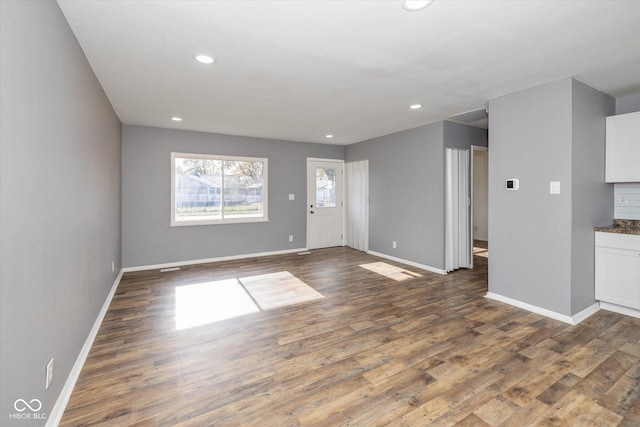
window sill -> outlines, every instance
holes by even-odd
[[[270,222],[268,218],[243,218],[241,219],[236,219],[214,220],[190,221],[181,221],[177,222],[173,221],[170,223],[170,227],[196,226],[209,225],[221,225],[240,224],[257,223],[261,223]]]

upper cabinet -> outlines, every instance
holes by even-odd
[[[640,182],[640,112],[630,113],[606,117],[606,165],[605,180],[609,183],[634,182]]]

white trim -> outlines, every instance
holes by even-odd
[[[601,309],[614,312],[621,314],[630,316],[640,318],[640,310],[632,308],[622,306],[615,304],[604,302],[599,303]]]
[[[151,270],[176,267],[190,265],[226,261],[268,256],[302,252],[309,250],[306,248],[298,248],[292,249],[258,253],[254,253],[212,258],[181,261],[150,265],[126,267],[121,270],[124,272],[129,272]]]
[[[248,217],[244,218],[231,219],[217,220],[188,220],[175,222],[169,225],[172,227],[195,226],[210,225],[225,225],[232,224],[253,223],[257,223],[270,222],[269,218],[257,217],[254,218]]]
[[[536,306],[517,300],[490,292],[485,295],[486,298],[505,303],[531,312],[563,322],[572,325],[576,325],[584,320],[599,310],[600,307],[597,302],[572,316],[565,315],[546,309]]]
[[[80,352],[55,403],[47,418],[46,427],[57,427],[61,420],[72,393],[101,325],[125,270],[121,269],[112,286],[98,315]]]
[[[582,321],[586,319],[600,310],[600,306],[597,302],[575,314],[571,317],[574,323],[571,324],[575,325],[581,323]]]
[[[321,158],[317,158],[307,157],[307,162],[311,161],[324,162],[331,162],[344,163],[344,160],[342,159]]]
[[[375,256],[387,259],[408,265],[432,272],[437,273],[442,275],[446,275],[447,273],[445,270],[418,263],[412,261],[406,260],[392,256],[370,250],[365,253]]]

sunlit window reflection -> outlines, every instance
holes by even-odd
[[[422,277],[422,275],[384,262],[375,262],[361,265],[359,266],[363,268],[392,279],[397,281],[401,281],[417,277]]]
[[[268,274],[178,286],[175,288],[176,330],[180,330],[203,325],[238,316],[323,298],[321,294],[287,271]]]

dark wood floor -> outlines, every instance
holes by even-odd
[[[487,290],[487,258],[475,256],[475,269],[442,276],[394,263],[347,248],[317,250],[306,256],[288,255],[187,267],[172,273],[147,272],[127,273],[123,278],[72,395],[61,425],[174,426],[406,425],[526,426],[640,425],[640,320],[602,310],[574,327],[483,297]],[[176,294],[213,281],[227,285],[230,296],[253,300],[254,313],[198,326],[176,330]],[[193,315],[209,302],[192,293]],[[211,303],[217,314],[229,308]],[[291,305],[303,294],[308,301]]]

